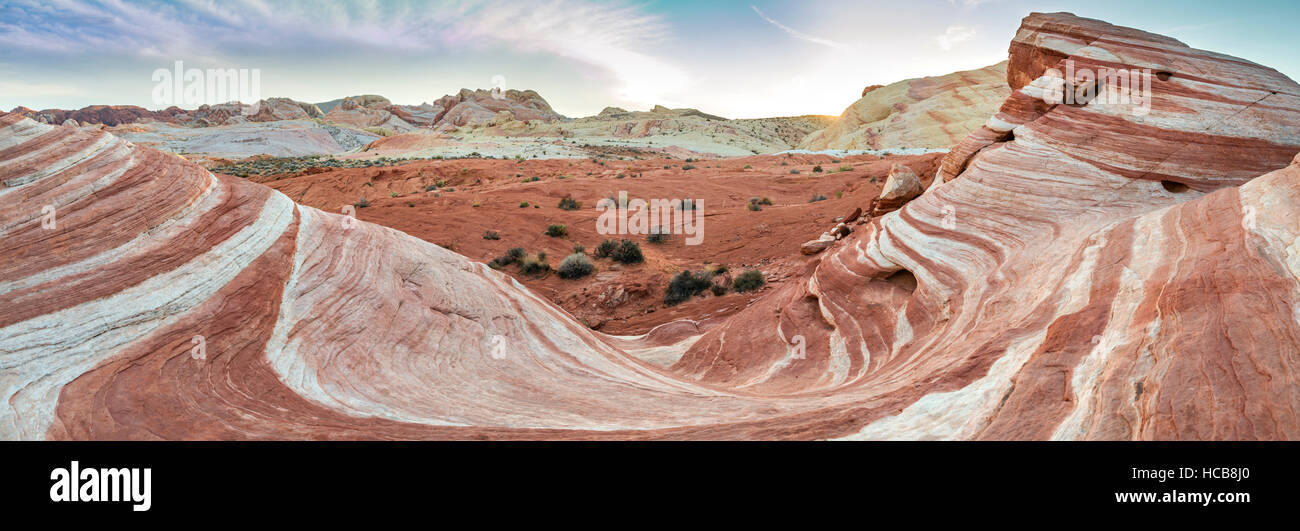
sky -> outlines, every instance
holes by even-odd
[[[157,69],[173,70],[177,60],[187,69],[244,69],[257,72],[261,97],[285,97],[315,103],[358,94],[381,94],[398,103],[418,104],[467,88],[534,89],[559,113],[573,117],[593,115],[608,105],[637,110],[655,106],[690,107],[734,119],[812,114],[838,115],[859,97],[864,86],[982,67],[1002,61],[1021,18],[1031,12],[1062,11],[1176,37],[1191,46],[1246,58],[1300,80],[1300,36],[1293,30],[1300,8],[1296,0],[1249,1],[1185,0],[1179,2],[987,0],[802,0],[798,1],[620,0],[367,1],[223,0],[0,0],[0,108],[78,108],[94,104],[136,105],[160,110]]]

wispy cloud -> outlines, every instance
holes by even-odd
[[[935,40],[940,49],[947,51],[952,49],[954,45],[972,39],[976,34],[975,29],[967,26],[949,26],[943,34],[935,37]]]
[[[653,54],[654,48],[668,37],[668,27],[661,18],[633,5],[585,0],[474,0],[468,1],[378,0],[323,3],[304,0],[288,0],[272,4],[258,0],[181,0],[175,3],[152,0],[12,0],[0,4],[0,58],[36,54],[182,58],[188,61],[236,64],[269,54],[325,54],[345,52],[372,52],[376,54],[427,54],[432,60],[463,50],[505,45],[520,52],[547,54],[577,61],[608,73],[617,83],[618,98],[650,101],[689,82],[683,69]]]
[[[81,90],[75,87],[63,85],[47,83],[29,83],[18,81],[0,81],[0,93],[7,97],[16,98],[43,96],[58,96],[80,94]]]
[[[828,39],[807,34],[789,27],[771,18],[754,5],[750,5],[751,9],[757,13],[761,18],[792,36],[798,39],[817,44],[834,48],[842,48],[847,47],[847,45]]]

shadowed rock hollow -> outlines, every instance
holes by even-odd
[[[639,338],[600,335],[495,270],[397,231],[303,206],[262,185],[209,173],[177,157],[133,146],[103,132],[43,125],[11,113],[0,120],[0,228],[0,437],[8,439],[499,438],[1295,439],[1300,436],[1300,346],[1300,86],[1275,71],[1240,59],[1194,50],[1172,39],[1064,14],[1027,16],[1011,47],[1006,79],[1013,91],[995,116],[947,155],[935,184],[901,208],[862,226],[809,261],[804,277],[771,291],[746,309],[703,332],[694,322],[670,322]],[[1152,70],[1152,111],[1140,116],[1119,105],[1049,105],[1040,98],[1047,71],[1064,62]]]

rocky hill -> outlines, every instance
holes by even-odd
[[[799,143],[799,148],[813,150],[846,149],[921,148],[946,148],[952,146],[980,126],[1010,92],[1006,82],[1008,65],[1004,62],[980,69],[902,81],[885,86],[874,85],[864,89],[862,97],[843,112],[839,119],[826,128],[809,135]]]

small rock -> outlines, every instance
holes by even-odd
[[[827,240],[819,239],[806,242],[801,245],[801,253],[805,255],[811,255],[819,253],[823,251],[832,245],[834,241],[833,239]]]
[[[832,230],[832,235],[838,240],[848,235],[853,231],[846,225],[842,223],[837,225],[833,231]]]

